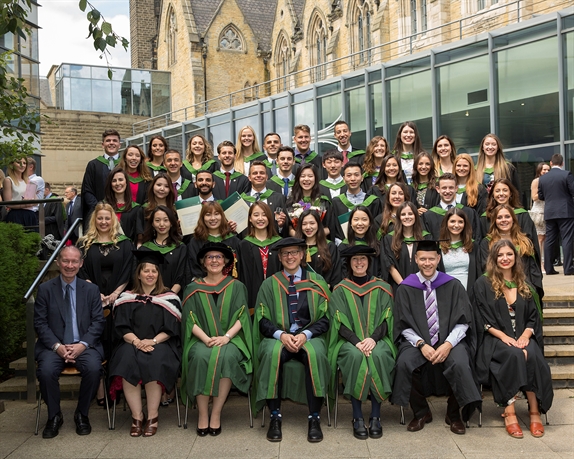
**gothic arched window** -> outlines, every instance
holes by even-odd
[[[366,50],[372,47],[371,34],[371,9],[369,3],[363,0],[358,0],[355,5],[352,24],[354,25],[352,44],[354,53],[360,53],[356,55],[355,62],[359,64],[369,63],[371,58],[371,52]]]
[[[283,32],[280,36],[276,46],[275,57],[275,64],[278,81],[277,85],[278,87],[278,91],[284,91],[289,89],[288,78],[289,71],[290,51],[289,43],[285,35]]]
[[[318,14],[316,14],[311,22],[310,32],[310,45],[311,65],[315,67],[313,73],[312,73],[314,81],[319,81],[326,78],[326,68],[325,64],[327,60],[326,53],[327,55],[327,33],[324,21]]]
[[[239,51],[243,51],[244,47],[243,40],[241,35],[237,29],[231,25],[228,25],[223,31],[220,36],[219,43],[219,48],[222,50]]]
[[[167,46],[168,66],[175,64],[176,60],[176,54],[177,32],[177,28],[175,12],[171,6],[168,13],[167,34]]]

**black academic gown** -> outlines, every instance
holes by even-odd
[[[238,194],[247,193],[251,188],[251,184],[248,178],[244,175],[238,172],[235,173],[230,176],[229,190],[227,195],[225,191],[225,176],[221,171],[216,171],[213,176],[215,185],[213,192],[214,197],[218,200],[224,200],[235,192],[240,193]]]
[[[413,371],[420,367],[425,396],[436,395],[448,395],[448,384],[462,410],[463,421],[468,420],[475,408],[480,407],[482,398],[476,381],[473,366],[476,350],[476,333],[471,305],[466,292],[458,280],[453,278],[436,289],[436,294],[439,318],[439,340],[435,347],[442,345],[456,324],[465,324],[469,325],[464,339],[452,349],[446,362],[434,365],[427,361],[420,350],[415,347],[403,337],[402,331],[410,327],[429,344],[430,338],[424,303],[424,291],[403,283],[398,287],[395,297],[395,310],[394,339],[399,351],[397,359],[394,387],[391,402],[401,406],[407,406],[410,398],[412,375]]]
[[[398,260],[391,248],[394,232],[391,233],[384,236],[381,242],[381,249],[384,255],[384,263],[381,269],[381,275],[391,286],[395,293],[398,286],[393,279],[389,272],[391,266],[395,267],[398,271],[404,280],[408,275],[413,274],[419,271],[415,258],[416,248],[418,244],[415,242],[410,243],[410,244],[403,241],[401,245],[401,250]],[[425,232],[423,238],[426,240],[431,239],[431,235]],[[409,244],[413,246],[411,255],[409,252]]]
[[[349,213],[358,206],[353,205],[347,198],[345,193],[332,199],[331,209],[334,216],[330,221],[334,228],[330,228],[331,234],[331,240],[335,241],[335,237],[341,240],[345,238],[342,228],[338,220],[339,216]],[[368,208],[373,218],[374,218],[381,214],[382,210],[381,200],[374,196],[367,195],[363,203],[359,204]]]
[[[84,172],[81,189],[81,199],[83,215],[83,221],[84,231],[87,231],[89,223],[89,218],[97,203],[105,199],[105,186],[107,178],[110,172],[109,165],[96,158],[89,161]],[[117,160],[116,165],[120,162]]]
[[[481,262],[482,258],[481,249],[480,244],[475,241],[473,243],[473,250],[469,254],[469,263],[468,270],[467,285],[466,290],[469,295],[472,293],[474,285],[477,279],[484,273]],[[439,263],[438,270],[449,274],[445,269],[443,259],[444,254],[441,252],[441,259]]]
[[[440,228],[445,215],[439,212],[435,212],[435,209],[442,209],[438,206],[430,209],[422,215],[424,225],[426,230],[433,236],[432,240],[440,240]],[[480,226],[478,217],[476,213],[473,209],[457,204],[456,206],[462,209],[468,217],[472,230],[472,238],[477,241],[481,240],[483,236]]]
[[[143,235],[144,231],[143,224],[143,208],[136,203],[133,203],[131,209],[128,211],[119,212],[119,219],[122,230],[125,236],[129,238],[132,242],[137,243],[138,235]]]
[[[342,261],[340,258],[339,251],[336,245],[332,242],[328,241],[328,247],[331,258],[331,267],[329,271],[322,270],[321,262],[321,258],[319,254],[316,250],[316,246],[312,246],[308,249],[311,256],[311,262],[307,264],[314,272],[322,276],[329,286],[331,290],[342,280]],[[307,256],[307,249],[304,255]]]
[[[524,298],[518,294],[513,307],[515,311],[515,329],[513,329],[505,297],[495,298],[490,279],[483,275],[475,284],[473,301],[479,332],[479,345],[477,355],[477,374],[480,383],[491,384],[495,403],[504,405],[520,391],[535,391],[541,413],[546,413],[551,406],[553,398],[552,379],[550,369],[544,357],[541,313],[533,298]],[[518,339],[526,328],[533,328],[534,332],[526,349],[529,358],[524,358],[523,350],[506,344],[486,331],[484,331],[484,325],[488,325],[503,332],[509,336]]]
[[[477,203],[474,207],[468,206],[468,197],[466,191],[463,192],[460,201],[461,204],[465,206],[470,207],[476,211],[479,216],[483,214],[486,208],[487,204],[488,197],[488,193],[486,189],[483,184],[478,184],[478,196]]]
[[[145,251],[155,251],[162,254],[164,258],[164,263],[158,266],[164,285],[170,289],[177,284],[181,286],[179,295],[181,299],[184,288],[191,282],[191,277],[188,264],[188,250],[186,245],[182,243],[176,246],[166,247],[160,247],[150,241],[143,244],[138,250]]]

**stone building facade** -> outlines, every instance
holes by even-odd
[[[572,4],[568,0],[256,0],[131,0],[132,67],[155,68],[172,72],[172,104],[174,120],[182,120],[204,115],[206,109],[211,112],[328,78],[473,36],[480,33],[562,9]]]

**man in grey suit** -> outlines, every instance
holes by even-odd
[[[76,188],[70,186],[66,188],[64,194],[66,198],[69,202],[66,206],[66,212],[67,216],[65,229],[66,233],[77,218],[82,218],[82,208],[81,197],[79,196]],[[79,232],[81,225],[78,225],[75,229],[73,233],[70,238],[71,243],[75,245],[79,237]]]
[[[63,419],[60,407],[60,398],[59,377],[66,364],[73,364],[80,372],[82,377],[77,407],[74,416],[77,435],[88,435],[91,431],[88,415],[90,403],[97,391],[102,371],[103,348],[100,341],[105,322],[102,310],[99,288],[95,285],[78,278],[77,274],[82,264],[81,252],[76,246],[63,247],[57,259],[61,275],[39,286],[34,309],[34,325],[38,338],[35,347],[35,356],[37,363],[37,375],[42,396],[48,408],[48,420],[43,432],[43,438],[52,438],[58,435]]]
[[[558,235],[562,238],[564,261],[564,275],[574,275],[573,253],[574,247],[574,178],[571,172],[563,170],[563,156],[555,153],[550,160],[551,170],[539,178],[538,193],[539,199],[545,202],[544,213],[546,224],[546,236],[544,248],[544,253],[547,254],[544,261],[544,267],[547,275],[557,274],[553,266],[550,254],[554,254],[554,245],[558,243]]]

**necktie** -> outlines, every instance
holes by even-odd
[[[72,306],[71,295],[72,291],[71,286],[68,284],[66,284],[64,299],[66,311],[65,318],[64,344],[70,344],[74,342],[74,330],[72,314]]]
[[[297,325],[297,328],[301,328],[300,322],[298,318],[297,309],[298,301],[297,292],[296,288],[294,284],[294,280],[295,276],[290,274],[289,279],[289,286],[288,290],[289,298],[289,309],[290,313],[291,323]]]
[[[271,171],[272,169],[272,175],[276,175],[277,169],[276,160],[273,159],[271,162],[272,164]]]
[[[109,170],[111,171],[113,170],[115,166],[115,162],[112,156],[108,158]]]
[[[439,338],[438,335],[439,330],[438,313],[436,298],[436,293],[431,287],[431,281],[425,281],[426,290],[425,293],[425,305],[427,321],[431,341],[430,343],[432,347],[436,344]]]
[[[229,195],[230,179],[231,172],[225,172],[225,193],[226,197]]]
[[[348,151],[346,150],[344,151],[342,151],[343,157],[343,166],[348,163],[348,157],[347,159]]]
[[[71,201],[70,202],[68,206],[68,216],[71,217],[73,211],[74,203],[75,202]]]
[[[289,179],[287,178],[283,178],[284,185],[283,192],[284,196],[287,197],[289,193]]]
[[[453,205],[452,204],[448,204],[447,207],[447,211],[451,209],[452,207],[453,209]]]
[[[255,194],[255,200],[258,201],[260,200],[261,193],[257,192]]]
[[[178,192],[178,184],[175,182],[174,181],[173,186],[174,192],[177,198]]]

